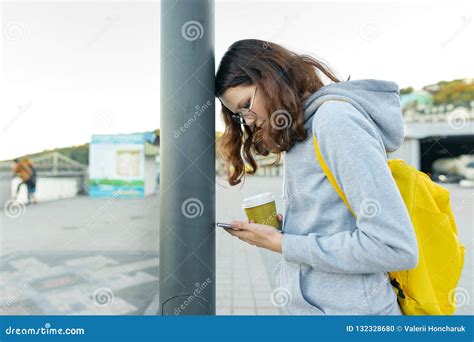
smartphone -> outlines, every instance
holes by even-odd
[[[216,226],[224,228],[231,228],[231,225],[228,223],[216,223]]]

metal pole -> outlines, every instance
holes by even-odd
[[[215,315],[215,142],[214,75],[215,71],[214,52],[214,0],[162,0],[161,5],[161,90],[160,139],[161,156],[160,171],[161,176],[160,189],[160,234],[159,255],[160,259],[159,282],[159,299],[160,315]]]

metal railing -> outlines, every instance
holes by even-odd
[[[45,178],[46,177],[76,177],[80,179],[80,187],[79,192],[83,193],[87,192],[88,172],[88,165],[80,163],[58,152],[52,152],[35,157],[29,158],[37,172],[37,177]],[[0,175],[2,179],[11,178],[15,176],[12,171],[12,161],[0,162]]]

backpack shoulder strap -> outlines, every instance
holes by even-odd
[[[313,139],[314,147],[316,154],[318,160],[326,176],[331,184],[345,204],[353,216],[356,217],[355,213],[354,212],[350,206],[346,197],[338,185],[335,178],[332,174],[329,168],[325,162],[323,158],[320,150],[318,145],[316,136],[313,133]]]

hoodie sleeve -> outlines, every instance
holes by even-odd
[[[320,150],[325,161],[356,215],[355,227],[339,227],[340,232],[332,235],[320,235],[313,233],[304,236],[288,234],[282,236],[282,253],[285,259],[292,262],[309,264],[315,269],[326,272],[345,273],[365,273],[386,272],[414,268],[418,261],[418,245],[412,224],[407,210],[387,163],[384,150],[378,138],[376,128],[365,116],[349,103],[340,101],[328,101],[320,107],[313,121],[313,133],[317,137]],[[335,225],[343,224],[342,220],[331,223]]]

